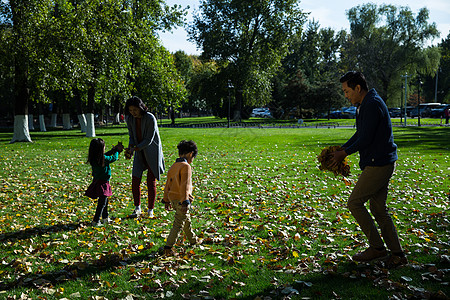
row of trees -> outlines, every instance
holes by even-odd
[[[184,14],[177,6],[170,8],[161,0],[131,1],[108,0],[12,0],[7,2],[0,2],[0,37],[2,46],[0,56],[2,103],[14,103],[14,135],[12,141],[31,141],[28,130],[28,107],[31,102],[36,103],[41,108],[39,113],[42,118],[42,104],[53,102],[61,108],[65,115],[69,115],[68,108],[75,107],[82,129],[90,136],[95,136],[94,117],[94,107],[97,102],[102,105],[109,104],[116,107],[132,94],[137,94],[146,99],[154,106],[178,105],[185,97],[186,91],[174,66],[172,55],[161,45],[157,33],[181,24]]]
[[[440,102],[449,101],[447,67],[449,58],[444,53],[448,47],[448,37],[437,47],[426,47],[429,42],[440,36],[435,23],[429,23],[429,12],[425,7],[414,14],[408,7],[368,4],[356,6],[347,11],[350,28],[350,32],[321,28],[318,22],[305,23],[305,14],[299,9],[297,1],[256,1],[252,2],[204,0],[189,29],[189,36],[203,51],[199,61],[191,56],[191,64],[184,53],[175,53],[175,61],[187,85],[191,106],[195,99],[207,99],[206,104],[216,115],[225,116],[227,108],[227,80],[231,79],[234,86],[234,105],[235,118],[250,111],[245,109],[268,104],[277,117],[285,116],[293,110],[301,115],[303,110],[322,112],[345,105],[338,79],[346,70],[362,70],[369,82],[391,106],[400,106],[403,74],[412,74],[410,81],[415,83],[419,77],[429,85],[433,82],[439,63],[441,67]],[[423,94],[431,100],[435,85]],[[411,95],[418,88],[409,86]]]
[[[0,50],[0,99],[9,110],[14,102],[14,141],[30,141],[27,120],[29,103],[39,108],[39,116],[43,118],[42,104],[51,103],[67,116],[70,108],[76,111],[82,129],[89,136],[95,136],[94,113],[96,107],[112,106],[116,116],[125,99],[132,95],[139,95],[151,107],[160,111],[169,109],[209,110],[219,117],[227,117],[228,101],[231,101],[235,119],[246,117],[250,107],[270,105],[277,117],[284,117],[294,109],[301,114],[305,110],[323,112],[345,104],[337,78],[347,70],[356,69],[364,72],[370,84],[392,105],[398,106],[401,99],[402,74],[421,76],[426,86],[430,85],[440,64],[440,102],[448,100],[449,39],[443,40],[439,47],[426,47],[428,42],[439,36],[435,23],[428,23],[428,11],[425,7],[415,14],[407,7],[367,4],[350,8],[347,13],[350,24],[350,32],[321,28],[318,22],[306,22],[306,16],[297,0],[262,0],[242,1],[202,0],[198,11],[188,29],[190,39],[202,50],[202,55],[197,57],[178,52],[172,55],[162,46],[158,38],[158,32],[182,25],[185,13],[179,6],[168,7],[163,0],[14,0],[0,3],[0,39],[3,46]],[[430,91],[421,94],[429,96]]]

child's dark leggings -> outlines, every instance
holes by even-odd
[[[96,222],[100,221],[100,216],[104,219],[108,218],[108,197],[104,196],[100,196],[98,199],[98,201],[96,211],[94,217],[94,222]]]

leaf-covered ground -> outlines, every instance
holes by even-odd
[[[110,213],[114,220],[112,224],[101,227],[90,226],[96,203],[83,195],[91,180],[90,167],[85,163],[90,140],[77,131],[57,131],[31,134],[34,142],[9,144],[11,133],[0,133],[0,297],[10,299],[144,299],[152,298],[197,299],[278,299],[287,298],[362,299],[395,299],[449,297],[449,219],[450,128],[399,128],[394,131],[400,157],[391,185],[389,204],[410,264],[402,269],[387,270],[383,263],[357,264],[351,262],[350,256],[368,246],[365,239],[346,207],[346,201],[359,174],[357,154],[350,157],[352,175],[346,179],[318,169],[317,156],[323,147],[342,144],[354,133],[352,129],[171,129],[161,128],[167,169],[176,159],[176,144],[182,139],[194,139],[199,147],[199,154],[193,164],[195,202],[192,211],[193,227],[204,243],[191,248],[182,238],[176,248],[178,256],[169,258],[161,256],[158,251],[171,227],[173,212],[165,212],[162,204],[158,202],[155,210],[156,218],[127,219],[133,208],[131,193],[131,162],[123,158],[112,165],[113,175],[111,182],[114,194],[110,199]],[[127,144],[126,128],[118,127],[97,130],[110,146],[120,140]],[[164,178],[157,185],[159,201],[163,191]],[[147,194],[143,186],[144,202]]]

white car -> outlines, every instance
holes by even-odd
[[[272,118],[271,112],[270,112],[269,108],[256,108],[252,110],[251,116],[254,117],[271,118]]]

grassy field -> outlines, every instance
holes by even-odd
[[[85,163],[90,140],[76,130],[31,133],[34,142],[9,144],[13,133],[0,132],[0,299],[145,299],[154,298],[197,299],[280,299],[284,297],[324,299],[398,299],[449,296],[449,223],[450,127],[398,127],[394,133],[399,149],[399,162],[390,186],[389,203],[403,245],[408,254],[410,266],[388,271],[382,263],[356,264],[350,261],[350,256],[366,247],[365,239],[346,207],[346,201],[359,174],[358,155],[351,156],[352,174],[347,180],[319,170],[316,158],[322,147],[344,143],[353,133],[353,128],[320,129],[310,128],[291,129],[231,128],[204,129],[160,128],[167,169],[176,159],[176,144],[182,139],[194,139],[199,147],[199,154],[193,163],[194,196],[195,200],[192,215],[194,230],[205,242],[192,248],[182,237],[175,249],[181,254],[173,258],[161,257],[158,253],[171,227],[173,212],[166,212],[159,201],[155,209],[156,218],[126,219],[133,208],[131,193],[131,161],[122,159],[112,165],[113,176],[111,180],[114,195],[110,199],[110,213],[115,219],[114,223],[103,227],[90,227],[96,203],[82,194],[91,181],[90,167]],[[127,132],[124,126],[99,128],[96,133],[110,145],[122,141],[127,144]],[[159,200],[163,192],[164,176],[157,186]]]
[[[259,126],[288,127],[292,126],[307,127],[324,126],[328,124],[336,126],[354,126],[356,119],[304,119],[302,124],[298,124],[298,119],[276,119],[260,118],[250,117],[252,118],[242,120],[242,122],[230,122],[231,126],[249,126],[261,125]],[[176,126],[201,126],[207,124],[211,125],[218,124],[225,126],[227,125],[227,120],[225,117],[224,119],[212,116],[206,116],[204,117],[188,117],[178,118],[174,121]],[[421,125],[426,126],[438,126],[445,124],[445,120],[441,120],[440,118],[421,118]],[[407,118],[407,126],[417,126],[418,122],[418,118]],[[404,126],[404,120],[399,118],[392,118],[393,125]],[[158,124],[166,126],[171,124],[171,119],[160,119]]]

